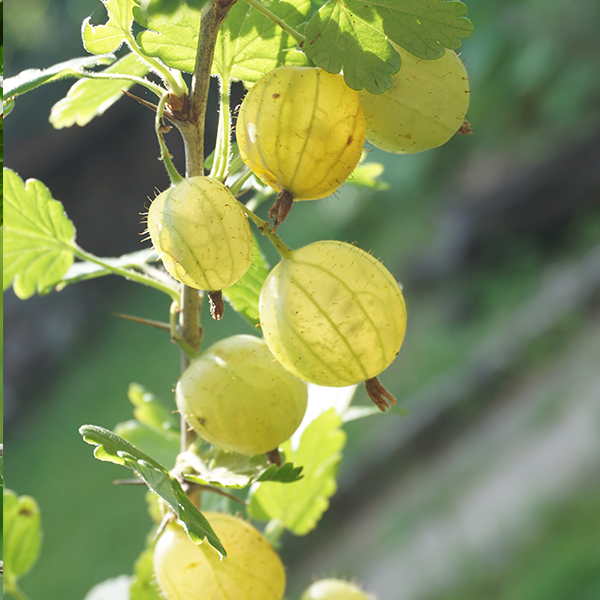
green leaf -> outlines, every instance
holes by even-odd
[[[223,295],[235,310],[247,319],[253,328],[258,324],[259,315],[258,302],[262,285],[270,270],[254,236],[254,251],[251,265],[246,273],[235,285],[225,289],[222,291]]]
[[[143,25],[148,28],[137,36],[137,42],[147,55],[159,58],[170,67],[187,72],[193,72],[196,58],[198,35],[200,27],[200,11],[189,6],[183,5],[170,16],[160,14],[148,19]],[[135,8],[134,13],[137,21],[145,21],[139,9]]]
[[[296,42],[286,33],[265,16],[240,1],[232,7],[219,32],[213,66],[213,74],[220,74],[224,81],[231,77],[253,83],[264,74],[283,64],[307,65],[305,54],[296,49]],[[148,55],[161,58],[168,66],[187,72],[194,72],[201,12],[183,4],[171,17],[161,15],[147,21],[148,30],[140,33],[137,42]],[[294,27],[306,20],[310,10],[310,0],[275,1],[268,8]],[[142,13],[135,11],[136,17]]]
[[[55,104],[51,109],[49,121],[57,129],[71,126],[75,124],[83,126],[89,123],[93,118],[102,114],[118,100],[122,97],[122,90],[128,90],[136,83],[119,79],[110,80],[89,79],[76,82],[69,90],[66,96]],[[135,54],[130,53],[103,71],[104,74],[120,74],[133,75],[142,77],[148,73],[148,67],[138,59]]]
[[[297,449],[293,451],[289,441],[282,445],[285,455],[296,464],[303,466],[303,479],[287,485],[271,482],[260,483],[255,489],[250,502],[249,515],[255,518],[267,518],[278,521],[295,535],[305,535],[314,528],[329,505],[329,499],[337,489],[336,478],[338,466],[341,459],[341,451],[345,442],[345,434],[341,428],[341,418],[332,407],[315,419],[304,431]]]
[[[4,80],[3,92],[5,109],[5,114],[9,114],[7,104],[18,96],[35,89],[44,84],[70,77],[82,77],[85,72],[85,69],[103,65],[109,65],[115,61],[115,56],[111,54],[106,54],[108,55],[78,58],[59,63],[43,70],[37,69],[28,69],[11,78]]]
[[[134,567],[134,575],[131,582],[129,600],[163,600],[163,596],[159,593],[154,575],[153,560],[153,547],[145,549],[140,555],[136,561]]]
[[[16,583],[16,580],[30,571],[37,559],[40,551],[42,538],[40,510],[35,499],[29,496],[19,496],[13,491],[5,488],[3,495],[3,521],[4,539],[3,554],[5,579],[12,584]]]
[[[15,294],[22,299],[30,298],[36,291],[41,292],[58,283],[73,263],[75,244],[75,228],[64,212],[62,204],[54,199],[46,186],[38,180],[30,179],[25,184],[16,173],[8,169],[4,169],[4,194],[6,222],[4,228],[4,267],[3,282],[4,290],[12,284]]]
[[[131,383],[127,391],[128,398],[134,406],[134,415],[137,420],[149,428],[159,433],[168,432],[179,437],[179,419],[167,405],[159,398],[141,385],[136,383]]]
[[[296,49],[297,43],[291,36],[265,16],[242,2],[237,2],[230,11],[219,33],[216,46],[213,67],[213,74],[220,74],[224,81],[230,77],[252,83],[257,81],[261,76],[282,65],[293,65],[304,66],[308,64],[305,54]],[[311,7],[310,0],[274,0],[268,4],[269,10],[292,27],[296,27],[307,20]]]
[[[343,71],[345,80],[349,87],[359,90],[363,88],[374,94],[381,93],[391,87],[391,77],[400,67],[400,55],[388,44],[388,39],[422,59],[434,59],[442,57],[445,48],[456,49],[461,45],[460,40],[470,36],[473,29],[472,23],[464,17],[467,7],[461,2],[453,0],[340,0],[329,0],[311,19],[306,28],[306,41],[303,48],[309,58],[317,65],[330,72],[336,73]]]
[[[345,183],[355,187],[364,187],[380,191],[383,190],[389,189],[389,184],[386,183],[377,179],[384,171],[384,166],[380,163],[370,162],[358,165]]]
[[[103,54],[113,52],[119,49],[124,41],[130,40],[131,34],[131,26],[133,19],[133,12],[134,0],[101,0],[107,10],[108,16],[107,24],[95,26],[90,24],[90,17],[86,18],[83,23],[82,30],[82,36],[85,49],[92,54]]]
[[[129,467],[143,480],[150,489],[164,500],[182,523],[192,541],[198,544],[205,538],[222,556],[226,556],[225,550],[208,522],[183,491],[178,481],[160,464],[112,431],[94,425],[82,425],[79,430],[85,442],[96,446],[94,454],[99,460],[111,462]]]
[[[256,481],[277,481],[287,483],[299,480],[301,476],[302,467],[295,467],[290,463],[285,463],[279,468],[268,463],[265,455],[247,456],[211,447],[206,447],[210,449],[200,449],[197,453],[192,450],[181,454],[178,461],[178,471],[184,479],[198,484],[239,489],[247,486]]]
[[[179,453],[180,445],[178,436],[174,435],[172,437],[160,434],[142,424],[136,420],[130,420],[116,424],[114,428],[115,433],[138,448],[145,453],[151,456],[158,462],[165,465],[174,465],[177,457]]]

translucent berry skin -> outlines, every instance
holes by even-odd
[[[336,241],[319,241],[294,251],[273,269],[263,284],[259,304],[262,331],[271,351],[285,368],[306,381],[325,386],[340,387],[358,383],[376,376],[393,361],[403,342],[406,326],[406,310],[403,296],[392,274],[372,255],[352,245]]]
[[[176,387],[176,400],[179,411],[202,438],[219,448],[247,455],[255,455],[273,450],[290,437],[301,423],[307,404],[307,385],[284,369],[276,360],[263,339],[247,335],[237,335],[219,341],[192,362],[182,375]]]
[[[248,91],[240,109],[236,127],[236,134],[241,156],[246,165],[265,183],[280,192],[284,190],[292,194],[295,200],[311,200],[325,197],[335,191],[350,175],[360,160],[365,138],[365,122],[358,93],[347,86],[342,75],[329,73],[319,68],[285,66],[276,69],[265,75]]]
[[[167,270],[175,279],[191,287],[211,291],[217,291],[235,284],[246,272],[250,266],[253,250],[252,234],[248,221],[237,200],[221,182],[207,177],[191,177],[159,194],[151,204],[148,215],[148,229],[154,246]]]
[[[304,592],[300,600],[369,600],[369,597],[357,586],[347,581],[336,579],[324,579],[315,582],[308,587]]]
[[[165,597],[170,600],[281,600],[285,587],[285,572],[280,558],[260,532],[247,522],[227,514],[204,512],[205,516],[227,551],[227,557],[222,560],[216,550],[205,540],[199,545],[192,543],[180,524],[172,523],[167,526],[157,541],[154,552],[154,568],[157,581]]]
[[[465,67],[455,52],[448,49],[442,58],[435,60],[426,60],[418,58],[399,47],[395,46],[401,55],[402,67],[393,77],[392,88],[379,95],[370,94],[364,90],[360,92],[361,103],[367,123],[366,139],[376,147],[391,153],[415,153],[438,147],[445,143],[456,133],[463,123],[469,106],[469,82]]]

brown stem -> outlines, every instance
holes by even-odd
[[[383,386],[376,377],[369,379],[364,382],[367,393],[376,406],[383,412],[395,405],[396,405],[396,400]]]

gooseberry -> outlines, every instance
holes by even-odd
[[[395,45],[401,56],[402,64],[400,69],[393,77],[392,87],[383,93],[376,95],[362,90],[359,94],[367,125],[366,139],[378,148],[391,153],[416,153],[440,146],[448,141],[462,126],[469,106],[469,81],[465,67],[456,53],[449,49],[437,60],[420,59]]]
[[[319,580],[314,582],[306,589],[301,597],[301,600],[369,600],[369,597],[357,586],[347,581],[330,578]]]
[[[154,246],[167,270],[174,278],[190,287],[210,291],[220,290],[235,284],[246,272],[250,266],[253,252],[252,234],[247,218],[236,199],[225,185],[215,179],[201,176],[186,179],[158,195],[152,203],[148,213],[148,230]]]
[[[324,386],[339,387],[351,385],[374,378],[393,361],[403,342],[406,326],[406,308],[398,283],[382,263],[365,251],[351,244],[330,240],[315,242],[296,250],[289,251],[267,277],[261,289],[259,304],[261,327],[266,341],[277,360],[292,373],[309,382]]]
[[[236,335],[222,340],[214,344],[193,361],[183,373],[176,387],[176,398],[178,409],[199,436],[219,448],[247,455],[253,455],[268,452],[275,449],[292,435],[301,422],[307,407],[307,387],[305,383],[283,368],[277,361],[262,338],[246,335]]]
[[[360,160],[365,138],[365,122],[358,93],[346,85],[342,75],[329,73],[317,67],[284,66],[267,73],[246,94],[240,109],[236,127],[236,132],[241,158],[259,179],[280,193],[277,201],[271,210],[271,217],[275,219],[274,229],[284,219],[294,200],[311,200],[325,197],[335,191],[350,175]]]
[[[190,540],[182,526],[176,523],[168,524],[156,542],[154,553],[154,572],[160,588],[168,600],[281,600],[285,587],[285,571],[280,558],[260,532],[247,522],[227,514],[204,512],[205,516],[226,550],[228,555],[222,559],[216,550],[205,540],[197,545]]]

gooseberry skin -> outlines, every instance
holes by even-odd
[[[178,409],[199,436],[219,448],[247,455],[254,455],[271,451],[290,438],[301,422],[307,407],[307,387],[305,383],[283,368],[276,360],[263,339],[248,335],[238,335],[221,340],[209,348],[191,363],[182,375],[176,387],[176,398]]]
[[[331,578],[316,581],[305,590],[300,600],[369,600],[369,597],[357,586],[347,581]]]
[[[292,252],[282,259],[265,280],[259,298],[260,321],[264,337],[274,355],[285,368],[305,381],[325,386],[340,387],[355,384],[375,377],[391,364],[400,349],[406,331],[406,308],[402,294],[392,274],[372,255],[351,244],[331,240],[315,242]]]
[[[209,291],[220,290],[235,284],[247,271],[251,263],[253,248],[252,234],[247,218],[238,202],[226,186],[212,178],[200,176],[185,179],[157,196],[151,205],[148,214],[148,230],[154,246],[167,270],[174,278],[188,286]]]
[[[449,49],[438,60],[423,60],[397,46],[393,46],[399,51],[402,61],[401,69],[392,76],[392,87],[378,96],[362,90],[359,94],[367,125],[366,139],[376,147],[391,153],[417,153],[443,145],[456,133],[463,123],[469,106],[469,81],[465,67],[456,53]]]
[[[242,160],[263,182],[280,192],[287,191],[297,200],[311,200],[325,197],[335,191],[350,175],[360,160],[365,138],[365,122],[358,93],[346,85],[342,75],[329,73],[317,67],[284,66],[267,73],[247,92],[240,109],[236,127],[236,135]]]
[[[247,522],[227,514],[203,512],[227,552],[227,556],[222,561],[217,551],[205,540],[197,546],[190,540],[181,525],[174,523],[168,524],[156,543],[154,553],[154,570],[158,583],[167,600],[282,600],[285,588],[285,571],[280,558],[260,532]]]

